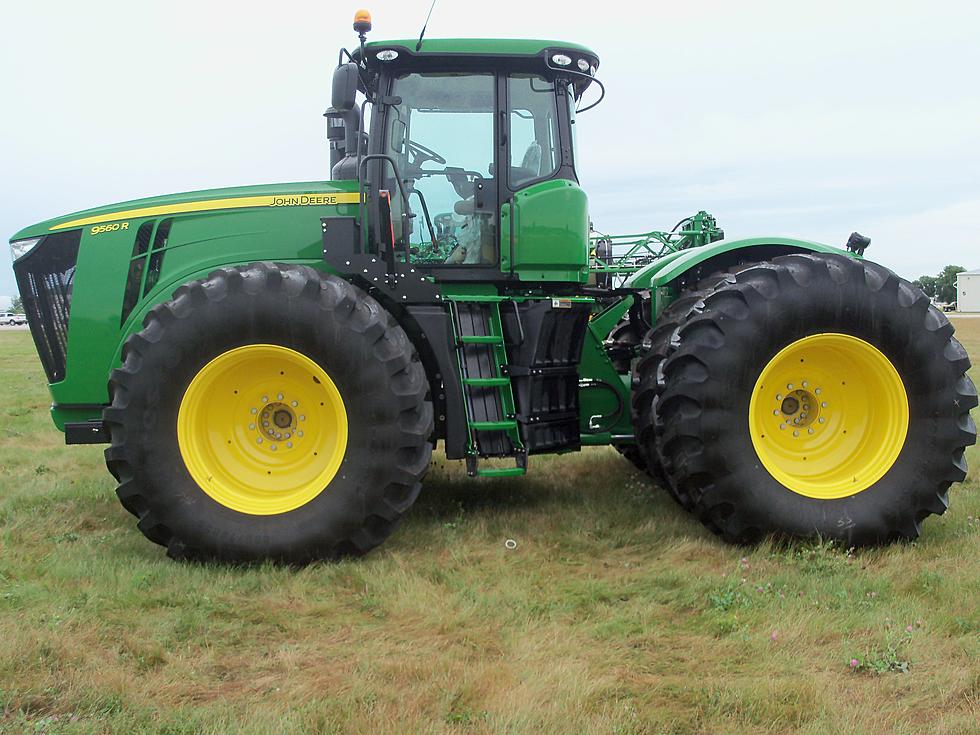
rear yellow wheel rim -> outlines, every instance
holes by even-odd
[[[243,513],[258,515],[282,514],[300,507],[317,497],[333,480],[343,460],[348,440],[348,418],[340,392],[325,371],[312,360],[297,351],[277,345],[258,344],[235,348],[214,358],[194,376],[183,397],[178,411],[177,434],[181,456],[190,474],[203,491],[221,505]]]
[[[786,488],[805,497],[828,500],[854,495],[870,487],[885,475],[900,455],[909,427],[908,399],[902,380],[889,358],[868,342],[846,334],[827,333],[801,338],[782,349],[765,365],[754,387],[749,408],[749,429],[754,448],[765,469]]]

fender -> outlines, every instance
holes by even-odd
[[[759,248],[775,249],[781,254],[804,252],[836,253],[853,257],[855,254],[827,245],[811,241],[781,237],[758,237],[730,241],[720,240],[704,246],[679,251],[660,259],[638,271],[629,278],[625,285],[630,288],[649,289],[662,287],[705,262],[723,255]],[[772,252],[767,252],[764,258],[772,257]]]

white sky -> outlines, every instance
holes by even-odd
[[[600,107],[579,117],[579,168],[597,228],[610,233],[665,228],[701,207],[715,214],[730,237],[783,233],[841,245],[853,229],[873,237],[868,255],[909,277],[936,272],[947,263],[980,268],[980,3],[951,0],[816,2],[592,2],[495,0],[493,4],[437,0],[428,37],[540,37],[582,42],[597,51],[608,96]],[[230,185],[326,179],[329,175],[323,117],[339,46],[357,44],[350,24],[356,4],[332,0],[313,2],[161,2],[49,0],[42,3],[4,2],[0,10],[4,38],[0,51],[0,233],[5,238],[29,223],[75,210],[141,196]],[[367,5],[375,18],[371,40],[417,35],[430,0],[378,0]],[[15,292],[8,251],[0,253],[0,295]]]

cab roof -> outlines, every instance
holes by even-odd
[[[589,57],[594,64],[598,66],[598,57],[596,53],[583,45],[561,41],[532,39],[452,38],[427,38],[422,41],[421,47],[417,52],[418,40],[413,38],[369,42],[366,46],[367,51],[376,52],[385,49],[394,49],[402,53],[420,57],[447,56],[513,56],[533,57],[540,56],[547,51],[576,53]]]

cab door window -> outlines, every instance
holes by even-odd
[[[401,233],[400,197],[393,197],[393,223],[396,228],[396,239],[403,243],[408,238],[412,261],[420,264],[485,265],[497,262],[496,209],[496,187],[492,172],[495,147],[495,76],[491,73],[411,73],[395,78],[391,93],[402,101],[389,109],[387,125],[387,151],[396,159],[408,193],[411,212],[415,214],[409,233]]]
[[[529,74],[514,74],[507,79],[510,162],[508,177],[510,189],[517,190],[534,181],[550,177],[557,171],[560,160],[556,94],[554,84],[537,75]]]

